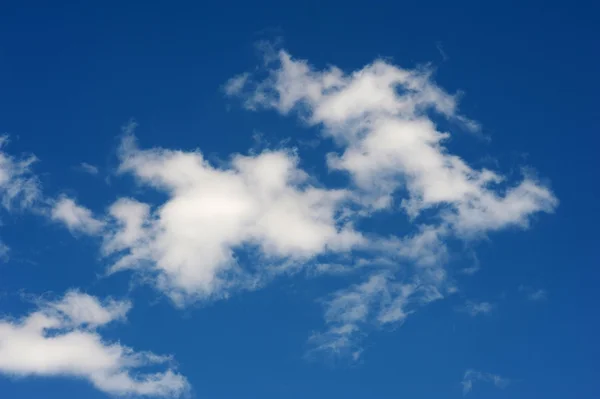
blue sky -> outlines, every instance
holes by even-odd
[[[285,5],[280,2],[149,3],[5,2],[0,6],[0,179],[2,264],[0,268],[0,396],[26,398],[186,397],[215,399],[294,398],[594,398],[600,395],[597,249],[598,135],[598,7],[591,2],[447,3],[443,2],[371,4],[309,1]]]

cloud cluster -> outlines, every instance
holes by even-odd
[[[304,124],[321,128],[323,137],[332,139],[338,150],[325,155],[330,172],[347,173],[352,183],[348,188],[356,211],[349,218],[367,217],[374,212],[403,212],[418,232],[412,237],[387,237],[383,239],[370,239],[370,247],[387,248],[383,255],[401,264],[396,270],[402,270],[404,282],[398,286],[395,279],[383,279],[376,270],[365,283],[340,291],[329,304],[325,319],[332,328],[317,336],[318,347],[339,349],[343,344],[351,343],[359,324],[371,319],[380,324],[381,316],[370,317],[373,306],[382,309],[394,302],[393,314],[402,316],[390,320],[403,320],[406,314],[402,309],[408,298],[414,295],[416,280],[422,279],[423,269],[408,267],[411,272],[406,274],[406,261],[425,266],[429,276],[437,276],[435,283],[424,286],[434,288],[440,297],[454,289],[444,268],[447,251],[446,241],[452,237],[470,240],[510,226],[527,228],[532,216],[540,212],[552,212],[558,203],[553,193],[530,173],[525,173],[520,182],[511,182],[499,173],[491,170],[474,168],[457,155],[450,153],[445,146],[451,134],[440,129],[436,118],[441,117],[467,130],[477,131],[480,125],[458,113],[457,96],[447,93],[433,82],[430,71],[425,68],[412,70],[403,69],[380,59],[354,72],[346,73],[335,66],[319,69],[302,60],[295,59],[287,52],[266,47],[265,69],[252,73],[244,73],[231,79],[223,88],[226,95],[242,99],[244,107],[250,110],[273,109],[283,115],[296,114]],[[492,309],[489,303],[469,306],[470,313],[485,313]],[[401,246],[410,240],[411,245]]]
[[[548,188],[538,182],[531,176],[526,176],[519,184],[502,185],[506,178],[488,169],[474,169],[458,156],[448,152],[444,145],[451,133],[437,130],[431,111],[465,125],[468,129],[477,129],[478,125],[457,113],[457,98],[447,93],[433,83],[428,70],[405,70],[379,59],[357,71],[347,74],[335,67],[317,71],[305,61],[293,59],[286,51],[281,50],[269,65],[266,78],[255,82],[246,74],[232,79],[226,86],[226,93],[243,97],[245,106],[250,109],[270,108],[285,114],[295,111],[308,124],[322,127],[325,136],[333,138],[340,148],[342,153],[330,153],[327,158],[330,169],[348,172],[367,203],[376,208],[393,207],[393,194],[401,187],[408,193],[400,204],[411,218],[417,218],[424,210],[440,207],[440,218],[460,234],[466,235],[495,230],[511,225],[526,226],[532,214],[540,211],[551,212],[557,204],[557,200]]]
[[[110,273],[131,268],[148,277],[179,306],[192,301],[223,298],[240,289],[255,289],[281,273],[309,266],[318,272],[353,272],[358,264],[370,266],[363,281],[333,294],[326,305],[326,330],[311,337],[316,349],[331,349],[335,352],[355,353],[358,339],[368,327],[400,322],[417,307],[455,292],[456,288],[445,265],[448,255],[447,240],[454,238],[470,240],[509,226],[527,227],[533,214],[553,211],[558,202],[550,190],[530,175],[515,183],[495,171],[475,168],[443,146],[451,134],[440,130],[434,116],[441,116],[466,129],[477,130],[480,126],[457,112],[457,98],[435,85],[427,69],[405,70],[380,59],[349,74],[333,66],[321,71],[283,51],[267,54],[264,73],[244,73],[231,79],[224,87],[226,95],[241,98],[245,107],[252,110],[273,109],[284,115],[295,113],[305,124],[320,127],[325,138],[331,138],[339,150],[325,155],[329,171],[351,177],[346,188],[326,188],[301,168],[301,162],[294,149],[266,150],[248,155],[234,154],[220,165],[207,161],[200,150],[188,151],[139,147],[134,136],[135,123],[126,126],[119,153],[118,173],[132,175],[139,184],[167,195],[163,203],[148,203],[129,197],[117,198],[103,218],[95,218],[91,212],[66,197],[56,202],[51,216],[65,223],[69,229],[103,237],[102,254],[110,260]],[[375,212],[403,213],[414,229],[408,236],[381,236],[356,230],[355,225]],[[484,303],[467,306],[470,314],[488,313],[492,306]]]
[[[150,352],[137,352],[118,343],[109,343],[103,340],[98,330],[113,322],[123,321],[131,306],[128,301],[100,300],[94,297],[71,290],[61,299],[54,301],[38,301],[38,309],[19,319],[7,318],[0,319],[0,373],[16,377],[39,376],[62,376],[86,379],[98,389],[111,395],[177,397],[188,390],[188,382],[170,366],[165,371],[152,373],[142,372],[141,368],[150,366],[155,367],[172,363],[171,357],[156,355]],[[0,198],[5,211],[28,210],[63,224],[74,234],[102,235],[106,228],[105,222],[94,217],[91,211],[64,195],[55,199],[44,197],[39,180],[30,167],[38,159],[33,155],[17,157],[2,151],[8,140],[4,136],[0,140]],[[0,242],[0,257],[6,258],[10,248]]]
[[[199,150],[174,150],[156,147],[140,148],[134,135],[135,123],[126,126],[118,153],[118,175],[131,175],[140,186],[160,193],[160,202],[126,196],[116,198],[100,216],[66,196],[43,200],[37,178],[29,170],[36,157],[15,158],[2,151],[7,138],[0,138],[0,200],[4,209],[39,207],[40,213],[65,226],[73,233],[98,237],[109,274],[129,269],[140,273],[181,307],[194,301],[224,298],[239,290],[257,288],[282,274],[304,269],[312,273],[355,274],[356,281],[324,298],[325,329],[310,336],[311,353],[334,353],[357,359],[361,353],[360,340],[369,330],[402,323],[420,307],[454,293],[457,289],[448,265],[450,240],[474,240],[508,227],[527,228],[535,214],[554,211],[559,202],[550,190],[528,171],[516,182],[496,171],[474,167],[446,147],[451,135],[441,127],[440,119],[466,130],[477,131],[480,125],[459,113],[457,98],[436,85],[428,68],[406,70],[380,58],[353,73],[334,67],[319,69],[282,51],[266,48],[264,67],[232,78],[223,88],[227,96],[239,98],[248,110],[272,109],[283,115],[296,115],[306,126],[319,128],[323,138],[333,141],[335,151],[323,155],[328,171],[348,182],[345,187],[329,188],[305,171],[295,148],[233,154],[223,162],[209,162]],[[123,320],[131,305],[127,302],[105,301],[73,291],[56,301],[40,301],[38,309],[20,319],[0,319],[0,372],[17,376],[71,376],[85,379],[104,392],[120,395],[178,396],[188,389],[187,381],[169,366],[170,358],[103,341],[98,331],[110,323]],[[355,226],[375,215],[403,216],[411,230],[406,235],[378,235],[376,231],[363,231]],[[477,380],[505,386],[509,381],[495,375],[468,370],[462,382],[466,395]],[[468,302],[462,310],[474,316],[491,312],[493,304]],[[166,365],[166,372],[142,373],[141,367]],[[96,176],[99,168],[82,162],[80,169]],[[545,291],[530,292],[531,300],[545,299]],[[461,272],[473,275],[479,268],[478,264]],[[8,250],[0,242],[0,257]]]
[[[185,379],[170,368],[165,371],[150,374],[139,372],[139,368],[151,365],[158,365],[170,362],[170,357],[156,355],[149,352],[136,352],[132,349],[117,343],[106,343],[97,331],[110,323],[123,320],[131,306],[130,302],[109,300],[102,302],[96,298],[76,291],[70,291],[62,298],[55,301],[40,301],[36,310],[19,319],[11,319],[7,318],[0,320],[0,372],[14,376],[65,376],[86,379],[98,389],[107,393],[117,395],[178,396],[187,390],[188,384]]]

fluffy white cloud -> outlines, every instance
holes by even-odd
[[[50,212],[51,219],[64,224],[71,232],[80,232],[88,234],[96,234],[100,232],[105,224],[101,221],[96,219],[90,210],[76,203],[73,199],[65,197],[61,197],[54,203]]]
[[[441,131],[431,115],[436,113],[475,131],[478,124],[457,113],[457,99],[434,84],[427,70],[404,70],[380,59],[350,75],[335,67],[320,71],[282,51],[266,57],[267,77],[261,80],[248,73],[232,78],[223,89],[228,96],[241,96],[247,109],[272,108],[285,115],[294,111],[308,124],[322,127],[324,136],[332,138],[341,151],[325,156],[330,171],[342,171],[352,178],[348,188],[325,188],[301,169],[298,155],[292,150],[273,150],[249,155],[233,154],[228,161],[217,165],[206,160],[200,151],[181,151],[159,148],[139,149],[133,134],[134,124],[128,126],[119,152],[119,174],[132,174],[139,183],[167,195],[163,203],[146,203],[134,198],[120,198],[111,205],[105,222],[95,218],[91,212],[65,197],[55,203],[51,215],[72,230],[103,236],[102,253],[111,260],[110,273],[130,268],[153,277],[156,285],[180,305],[192,300],[225,297],[237,289],[257,287],[278,274],[311,263],[316,272],[345,273],[368,265],[368,280],[335,293],[327,303],[326,331],[312,336],[315,347],[357,353],[356,344],[360,329],[400,322],[418,306],[452,293],[455,289],[445,265],[448,255],[447,240],[455,236],[467,239],[509,226],[527,227],[532,214],[552,211],[558,202],[549,189],[527,174],[519,183],[512,183],[495,171],[474,168],[458,156],[450,153],[444,145],[451,134]],[[377,211],[396,212],[399,205],[415,228],[410,235],[381,237],[356,231],[353,225]],[[482,304],[472,304],[469,313],[485,313],[490,310]],[[405,195],[399,203],[393,204],[398,195]]]
[[[132,349],[117,343],[106,343],[96,330],[114,321],[123,320],[131,306],[129,302],[109,300],[102,302],[96,298],[82,293],[70,291],[62,299],[52,302],[40,301],[38,309],[19,319],[11,319],[7,318],[0,320],[0,372],[8,375],[24,377],[29,376],[65,376],[85,379],[89,381],[98,389],[113,395],[135,395],[177,397],[189,388],[186,379],[169,368],[165,371],[150,374],[138,372],[138,368],[170,362],[170,358],[147,352],[136,352]]]
[[[496,374],[486,373],[470,369],[466,371],[461,383],[463,386],[463,395],[466,395],[472,391],[474,382],[486,382],[494,384],[497,388],[504,388],[509,385],[510,382],[511,381]]]
[[[302,262],[329,251],[346,251],[363,242],[363,238],[341,216],[340,209],[350,196],[346,190],[329,190],[313,185],[307,174],[298,167],[298,159],[294,153],[286,151],[267,151],[254,156],[234,155],[226,167],[215,167],[205,160],[199,151],[189,152],[156,149],[142,150],[138,148],[132,135],[123,140],[120,171],[131,173],[142,183],[168,193],[169,199],[157,208],[131,199],[120,199],[111,206],[110,213],[114,223],[105,240],[104,254],[118,253],[118,257],[111,270],[137,268],[157,274],[159,286],[176,301],[224,295],[236,286],[257,284],[257,280],[288,265]],[[258,273],[240,266],[236,260],[235,251],[241,248],[258,252],[262,270]]]
[[[306,123],[323,126],[325,135],[333,138],[344,151],[328,155],[330,169],[348,171],[361,192],[364,200],[377,209],[392,206],[392,195],[401,187],[407,189],[407,196],[401,204],[411,218],[416,218],[425,210],[441,206],[440,217],[460,235],[469,235],[499,229],[510,225],[527,226],[530,216],[539,211],[551,212],[558,202],[550,190],[528,175],[519,184],[504,184],[505,178],[497,173],[486,169],[474,169],[458,156],[449,153],[443,144],[450,136],[449,132],[440,132],[428,112],[433,111],[459,122],[467,128],[476,129],[477,124],[458,114],[456,98],[445,92],[431,81],[429,72],[425,70],[406,70],[380,60],[350,74],[343,73],[339,68],[331,67],[325,70],[316,70],[305,61],[293,59],[288,53],[282,50],[270,65],[267,78],[256,83],[246,74],[234,78],[228,85],[227,94],[245,97],[245,106],[251,109],[273,108],[284,114],[296,109]]]
[[[311,337],[317,348],[350,353],[356,358],[360,352],[356,346],[357,339],[370,327],[401,321],[419,304],[430,302],[456,290],[444,265],[448,257],[447,241],[455,237],[469,240],[509,226],[527,227],[532,216],[540,212],[552,212],[558,203],[553,193],[530,174],[525,174],[521,181],[514,183],[495,171],[474,168],[459,156],[449,152],[445,145],[451,134],[441,130],[435,118],[440,116],[467,130],[478,131],[479,124],[457,113],[457,96],[450,95],[432,81],[430,71],[424,69],[406,70],[379,59],[357,71],[347,73],[334,66],[320,70],[282,50],[276,51],[266,46],[265,69],[235,76],[225,86],[226,95],[242,98],[244,106],[249,110],[273,109],[284,115],[295,112],[306,125],[321,127],[324,137],[332,139],[339,151],[326,154],[328,169],[348,173],[353,183],[348,187],[354,206],[348,216],[350,220],[369,216],[374,211],[396,212],[400,206],[417,232],[406,237],[369,237],[368,246],[378,257],[364,260],[384,268],[383,274],[376,272],[365,282],[337,292],[327,303],[325,318],[329,329]],[[488,313],[493,308],[489,303],[470,304],[465,309],[471,314]],[[319,271],[337,273],[348,271],[341,263],[324,263],[319,266]],[[475,273],[475,266],[462,272]]]
[[[103,253],[113,259],[111,272],[132,268],[155,277],[156,285],[180,305],[189,300],[227,296],[234,289],[256,287],[281,272],[311,262],[321,255],[341,255],[342,262],[316,262],[315,270],[342,272],[360,263],[385,268],[371,273],[369,281],[338,292],[330,302],[326,318],[329,330],[312,338],[318,348],[353,347],[355,333],[362,327],[402,321],[414,306],[440,298],[454,289],[444,265],[448,255],[446,240],[452,236],[468,238],[513,225],[527,227],[533,213],[553,211],[558,202],[550,190],[529,175],[515,185],[493,170],[472,168],[461,158],[448,152],[444,144],[451,134],[439,130],[430,113],[434,112],[475,131],[478,124],[457,113],[457,99],[433,83],[427,70],[404,70],[380,59],[349,75],[334,67],[320,71],[282,51],[266,58],[267,78],[257,80],[254,74],[244,73],[230,80],[223,89],[228,96],[241,96],[247,109],[271,108],[285,114],[296,111],[305,123],[322,127],[325,137],[331,137],[341,150],[327,155],[329,170],[347,172],[353,182],[346,189],[329,189],[318,184],[300,168],[298,156],[291,150],[266,151],[251,155],[235,154],[221,166],[212,164],[198,151],[178,151],[159,148],[139,149],[133,135],[134,124],[128,127],[120,152],[120,173],[131,173],[138,182],[167,194],[166,202],[152,205],[130,198],[120,198],[110,207],[108,227],[104,231]],[[378,210],[394,211],[400,205],[414,224],[415,232],[405,237],[380,237],[362,234],[354,229],[355,222]],[[338,310],[340,302],[356,319]],[[399,204],[392,203],[397,194],[406,194]]]

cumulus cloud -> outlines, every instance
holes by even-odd
[[[111,205],[103,235],[103,252],[111,261],[111,273],[130,268],[153,277],[156,285],[180,305],[193,300],[225,297],[237,289],[255,288],[283,272],[311,264],[316,272],[348,272],[360,265],[370,265],[366,281],[337,292],[327,301],[326,330],[312,337],[316,348],[353,348],[362,328],[402,322],[416,307],[456,291],[445,265],[448,258],[448,240],[453,238],[470,239],[510,226],[527,227],[533,214],[553,211],[558,202],[550,190],[528,173],[518,182],[511,182],[496,171],[475,168],[445,147],[451,133],[442,131],[432,114],[440,115],[466,129],[477,130],[480,125],[457,112],[457,98],[436,85],[427,69],[405,70],[381,59],[349,74],[334,66],[319,71],[304,60],[296,60],[284,51],[270,52],[265,60],[262,79],[257,73],[242,73],[224,84],[225,95],[240,97],[248,110],[273,109],[284,115],[295,113],[308,125],[320,127],[324,137],[331,138],[339,150],[326,155],[328,170],[349,175],[351,184],[342,188],[326,188],[303,170],[298,156],[293,149],[266,150],[248,155],[234,154],[218,165],[205,159],[202,152],[139,147],[134,136],[135,123],[127,126],[119,153],[119,173],[133,175],[139,184],[167,195],[163,203],[146,203],[134,198],[120,198]],[[355,230],[357,222],[377,211],[394,212],[403,211],[415,230],[407,236],[381,236]],[[473,306],[472,312],[486,313],[485,306]]]
[[[223,298],[237,290],[257,288],[279,274],[311,265],[314,273],[349,273],[364,268],[363,281],[332,294],[326,302],[326,329],[312,337],[316,350],[327,348],[357,357],[361,350],[356,345],[365,330],[401,322],[418,307],[457,291],[446,265],[449,256],[448,241],[457,238],[468,240],[510,226],[528,227],[531,217],[540,212],[552,212],[559,202],[548,188],[528,173],[516,183],[496,171],[475,168],[445,147],[451,133],[441,130],[434,115],[441,116],[468,130],[479,130],[479,124],[458,113],[457,98],[435,85],[427,69],[405,70],[381,59],[349,74],[334,66],[321,70],[282,51],[267,54],[262,72],[243,73],[231,79],[223,88],[226,95],[240,97],[248,110],[273,109],[284,115],[295,113],[306,125],[321,127],[323,137],[332,139],[338,150],[325,156],[328,171],[350,176],[347,187],[328,188],[306,173],[294,148],[231,155],[224,163],[209,162],[199,150],[177,150],[139,147],[134,136],[135,123],[126,126],[119,153],[118,173],[132,175],[140,185],[165,195],[166,199],[156,204],[129,197],[118,198],[109,208],[106,218],[96,219],[90,211],[64,196],[54,204],[51,216],[73,230],[102,236],[102,253],[110,261],[110,273],[132,269],[148,277],[177,304],[184,305],[190,301]],[[413,230],[406,235],[381,237],[374,232],[359,231],[354,227],[375,212],[404,213]],[[471,305],[469,312],[476,314],[490,312],[485,303]]]
[[[369,237],[368,246],[378,254],[364,261],[385,267],[384,274],[373,272],[366,282],[338,291],[327,302],[325,319],[329,329],[310,338],[318,349],[329,349],[335,352],[350,352],[354,358],[361,350],[355,350],[357,339],[370,327],[402,321],[415,309],[414,303],[423,304],[457,291],[444,265],[448,258],[448,241],[454,238],[466,240],[477,239],[493,231],[512,226],[527,228],[533,215],[542,212],[552,212],[559,202],[550,190],[530,173],[524,173],[520,181],[514,182],[495,170],[475,168],[445,147],[452,134],[440,128],[439,116],[464,130],[478,131],[481,125],[459,113],[457,96],[448,93],[433,82],[431,71],[426,68],[404,69],[380,58],[356,71],[346,72],[335,66],[319,69],[304,60],[295,59],[287,51],[265,46],[264,68],[232,78],[225,86],[226,95],[241,99],[245,108],[254,111],[272,109],[283,115],[295,114],[305,125],[320,128],[323,137],[331,139],[338,150],[325,155],[329,171],[345,173],[352,179],[348,189],[353,206],[347,216],[350,220],[364,218],[377,211],[395,213],[401,209],[416,230],[408,236]],[[465,310],[473,315],[491,312],[492,304],[485,303],[467,303]],[[323,263],[318,267],[325,272],[339,273],[348,270],[339,263]],[[474,273],[477,268],[470,268],[462,273]]]
[[[248,109],[272,108],[285,115],[295,110],[306,123],[322,127],[324,135],[335,140],[342,152],[328,154],[329,169],[348,172],[363,196],[363,201],[376,208],[387,208],[393,205],[393,194],[400,188],[406,189],[407,195],[400,204],[411,218],[416,218],[426,210],[439,207],[442,220],[459,234],[466,236],[514,225],[526,227],[531,216],[539,211],[552,212],[558,202],[550,190],[528,174],[518,184],[507,184],[505,177],[489,169],[474,169],[458,156],[448,152],[444,145],[451,133],[439,131],[429,112],[434,112],[460,123],[467,128],[477,129],[477,124],[458,114],[456,97],[445,92],[432,81],[430,71],[424,69],[406,70],[379,59],[348,75],[335,66],[319,71],[306,61],[293,59],[286,51],[280,50],[274,62],[269,62],[266,79],[253,79],[245,74],[243,81],[238,77],[228,85],[230,95],[242,96]]]
[[[50,216],[52,220],[62,223],[72,232],[79,232],[92,235],[100,232],[104,226],[103,222],[95,218],[90,210],[76,203],[73,199],[66,197],[60,197],[53,205],[50,212]]]
[[[140,183],[168,194],[169,200],[157,207],[122,197],[109,208],[113,228],[105,236],[104,253],[118,255],[111,271],[133,268],[156,274],[159,287],[178,302],[191,298],[205,298],[224,295],[231,289],[244,284],[256,284],[257,274],[240,266],[236,259],[236,250],[243,249],[256,252],[264,272],[268,265],[273,265],[269,272],[277,273],[277,266],[301,263],[317,255],[333,251],[346,251],[363,241],[363,237],[346,221],[342,219],[339,212],[349,195],[348,191],[322,188],[312,182],[309,177],[298,165],[298,157],[291,151],[266,151],[256,155],[233,155],[226,166],[213,166],[205,159],[200,151],[186,152],[156,148],[145,150],[138,148],[132,135],[124,137],[121,153],[120,173],[132,173]]]
[[[476,382],[485,382],[494,384],[497,388],[504,388],[509,385],[510,382],[511,381],[496,374],[486,373],[470,369],[466,371],[461,383],[463,386],[463,395],[466,395],[471,392],[473,388],[473,384]]]
[[[75,291],[70,291],[62,298],[55,301],[39,301],[38,308],[22,318],[17,319],[5,318],[0,320],[0,372],[10,376],[26,377],[31,376],[40,376],[44,377],[61,376],[85,379],[99,390],[114,395],[133,395],[175,397],[179,396],[187,390],[188,386],[186,379],[171,368],[161,372],[147,373],[139,372],[140,368],[152,365],[168,364],[172,360],[167,356],[161,356],[148,352],[137,352],[119,343],[108,343],[98,334],[98,329],[110,323],[123,320],[131,306],[130,302],[110,300],[101,301],[95,297]]]

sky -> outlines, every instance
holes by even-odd
[[[600,396],[598,293],[598,125],[598,6],[590,2],[347,2],[270,2],[1,2],[0,18],[0,396],[10,398],[112,398],[125,397],[235,399],[373,398],[377,399],[502,398],[595,398]]]

